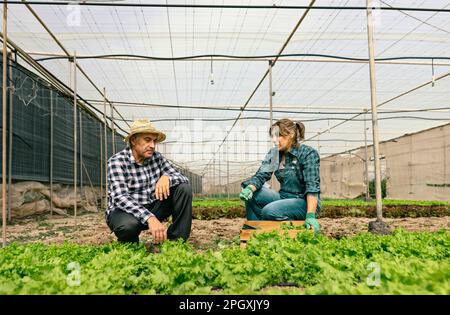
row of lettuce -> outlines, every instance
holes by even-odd
[[[383,216],[387,218],[426,217],[439,217],[450,216],[450,202],[440,201],[422,201],[400,200],[383,200]],[[243,202],[238,199],[194,199],[193,204],[193,217],[196,219],[203,219],[232,218],[245,217],[245,211]],[[324,218],[361,217],[376,217],[376,208],[375,201],[365,201],[360,199],[338,200],[324,199],[321,203],[321,208],[320,217]]]
[[[219,206],[232,207],[240,206],[244,203],[240,199],[236,198],[231,199],[223,198],[214,199],[208,198],[195,198],[193,202],[193,206],[204,207],[215,207]],[[327,207],[333,207],[374,206],[376,205],[376,201],[372,199],[368,201],[361,199],[322,199],[321,202],[322,206]],[[405,200],[383,199],[382,201],[383,205],[388,206],[445,206],[450,207],[450,202],[446,201],[437,201],[415,200]]]
[[[0,294],[450,294],[450,232],[444,230],[434,233],[416,232],[412,233],[397,229],[392,235],[384,236],[362,233],[352,237],[338,240],[303,232],[293,239],[273,233],[258,235],[250,241],[244,251],[237,244],[215,251],[196,252],[189,244],[178,242],[165,242],[159,254],[149,253],[144,245],[127,245],[115,243],[101,246],[68,244],[60,245],[29,244],[25,245],[13,244],[0,251]]]

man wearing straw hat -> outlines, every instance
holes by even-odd
[[[132,123],[128,136],[123,140],[128,143],[126,148],[112,156],[108,161],[108,207],[106,211],[106,220],[109,227],[115,234],[120,242],[139,242],[139,235],[141,231],[148,229],[152,236],[154,243],[160,243],[168,239],[173,240],[181,238],[187,240],[190,234],[192,219],[192,191],[187,178],[174,168],[164,156],[155,150],[155,144],[165,140],[166,135],[155,128],[151,122],[146,119],[141,119]],[[161,222],[172,214],[172,224],[166,229]]]

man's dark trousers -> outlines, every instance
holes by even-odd
[[[180,238],[187,240],[190,234],[192,219],[192,191],[191,186],[187,183],[183,183],[170,188],[170,196],[166,199],[162,201],[158,200],[149,205],[144,205],[147,209],[155,215],[161,222],[172,215],[172,222],[167,231],[167,236],[169,240],[175,240]],[[111,211],[107,219],[107,223],[110,229],[114,232],[117,237],[119,242],[139,242],[139,234],[144,230],[148,230],[148,225],[142,223],[131,214],[121,210],[116,209]]]

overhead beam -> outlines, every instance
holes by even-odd
[[[313,8],[303,5],[235,5],[191,4],[165,4],[157,3],[159,4],[151,3],[124,3],[118,2],[110,3],[97,1],[95,2],[76,2],[77,5],[84,6],[116,7],[135,7],[140,8],[144,7],[151,8],[186,8],[209,9],[254,9],[258,10],[262,9],[269,10],[307,10],[311,9],[316,10],[338,10],[359,11],[366,10],[366,6],[317,6]],[[423,12],[450,12],[450,9],[428,8],[408,7],[378,6],[375,9],[387,11],[400,11]],[[32,4],[37,5],[52,6],[73,5],[74,1],[37,1]],[[6,3],[15,5],[24,3],[20,1],[0,1],[0,3]]]

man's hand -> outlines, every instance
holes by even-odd
[[[249,185],[247,187],[242,190],[239,196],[241,200],[246,201],[247,201],[251,200],[253,195],[254,189],[251,189],[255,186]]]
[[[170,190],[169,183],[170,185],[169,178],[167,175],[164,175],[160,177],[156,184],[155,192],[155,196],[158,200],[162,201],[165,199],[167,199],[170,194]]]
[[[153,242],[157,244],[164,242],[167,238],[167,231],[165,227],[156,217],[157,216],[151,216],[147,221],[149,229],[150,232],[153,238]]]
[[[315,234],[319,234],[320,232],[320,225],[316,219],[315,217],[315,213],[307,213],[306,215],[305,226],[308,230],[309,229],[313,228]]]

